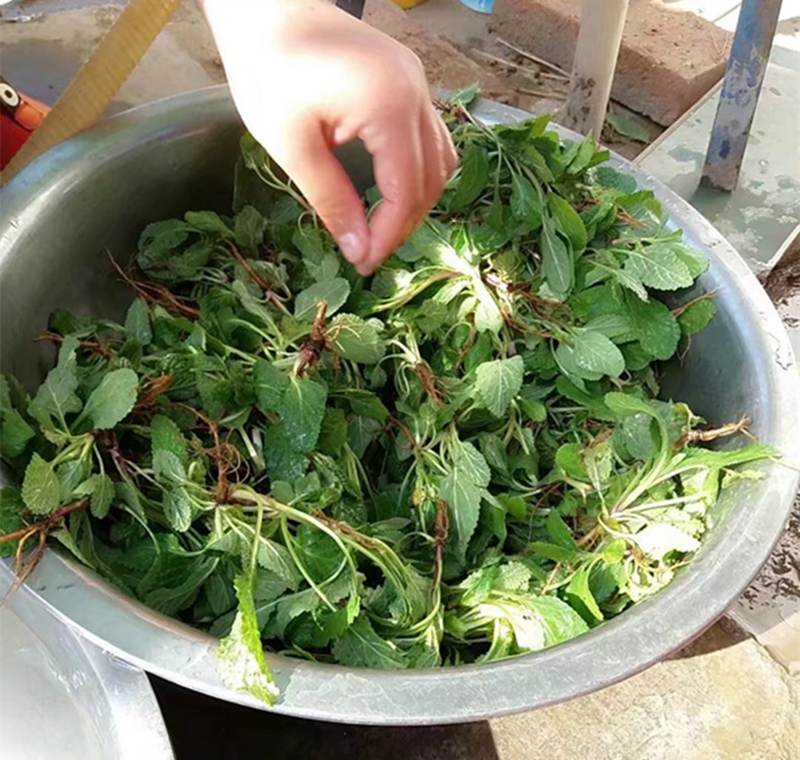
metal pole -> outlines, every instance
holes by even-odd
[[[781,0],[743,0],[707,153],[701,181],[702,185],[730,192],[736,188],[753,118],[761,91],[781,7]]]
[[[583,134],[593,134],[595,139],[599,139],[604,122],[623,31],[629,0],[584,0],[582,10],[581,21],[566,106],[565,125]]]

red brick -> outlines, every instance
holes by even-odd
[[[673,10],[656,0],[631,0],[612,89],[612,98],[664,126],[671,124],[717,82],[723,77],[732,35],[692,13]],[[492,28],[499,36],[569,71],[572,64],[579,26],[582,0],[495,0]]]

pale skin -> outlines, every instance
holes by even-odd
[[[200,0],[221,56],[235,104],[247,128],[294,181],[338,243],[344,255],[362,275],[369,275],[395,250],[435,204],[458,162],[449,134],[434,109],[420,59],[398,42],[346,14],[325,0]],[[376,181],[384,200],[368,220],[359,195],[334,155],[333,149],[359,137],[372,155]]]

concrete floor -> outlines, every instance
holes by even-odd
[[[229,758],[263,755],[273,758],[379,758],[411,760],[577,760],[581,758],[641,760],[682,759],[800,760],[800,678],[786,671],[800,658],[785,653],[800,640],[799,630],[763,623],[768,617],[755,615],[765,647],[729,626],[716,625],[679,655],[631,679],[584,698],[541,711],[471,725],[418,729],[381,729],[330,725],[282,718],[216,702],[153,679],[179,758]],[[89,0],[31,0],[21,5],[3,5],[0,11],[3,48],[0,72],[18,88],[52,103],[117,15],[119,6],[101,6]],[[110,112],[224,80],[220,62],[194,5],[185,3],[115,100]],[[796,540],[787,540],[750,593],[750,607],[761,605],[768,615],[797,620],[797,597],[791,610],[780,607],[767,589],[777,589],[780,599],[790,599],[779,590],[794,583],[799,565]],[[425,48],[420,54],[426,63],[433,59],[438,84],[448,85],[448,76],[466,76],[472,71],[446,42],[403,27],[404,42]],[[787,291],[775,292],[788,325],[797,337],[800,325],[797,272],[786,270]],[[368,7],[383,29],[391,32],[405,23],[384,0],[369,0]],[[776,629],[789,639],[776,645],[769,637]],[[11,21],[20,14],[35,17],[27,21]],[[72,9],[49,14],[57,5]]]
[[[328,760],[569,760],[796,760],[800,755],[800,683],[786,674],[752,639],[738,637],[717,625],[677,656],[633,678],[589,696],[543,710],[474,724],[419,728],[383,728],[335,725],[285,718],[223,704],[153,678],[154,686],[179,759],[259,757]],[[208,729],[197,732],[198,724]]]

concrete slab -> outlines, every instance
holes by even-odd
[[[698,186],[716,110],[719,88],[691,109],[683,118],[640,154],[636,162],[687,200],[720,230],[757,273],[769,271],[781,257],[789,241],[795,237],[800,223],[800,69],[800,54],[783,48],[775,48],[771,57],[743,164],[737,189],[730,194]]]
[[[787,676],[752,639],[741,640],[717,625],[679,655],[638,676],[597,693],[550,709],[491,722],[498,757],[504,760],[535,760],[549,758],[608,760],[665,760],[796,760],[800,755],[800,682]]]

